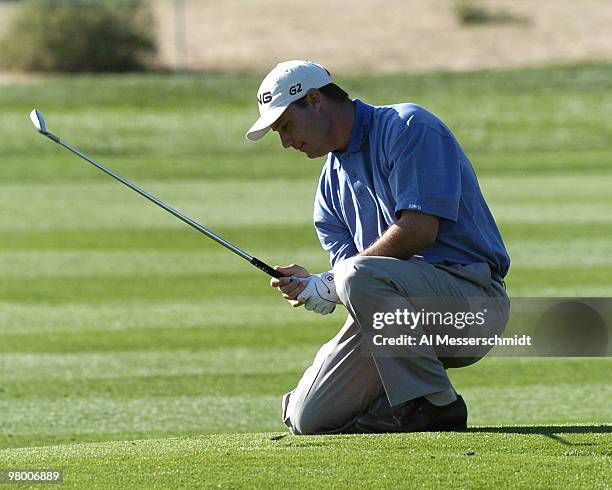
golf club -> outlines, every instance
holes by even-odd
[[[200,232],[241,257],[262,271],[271,276],[276,278],[283,277],[283,274],[277,271],[267,264],[252,256],[187,216],[157,198],[113,171],[95,161],[74,147],[66,143],[56,136],[48,131],[42,113],[35,109],[30,112],[30,118],[38,131],[45,136],[69,150],[88,162],[122,183]]]

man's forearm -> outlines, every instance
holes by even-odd
[[[410,236],[398,226],[395,224],[390,226],[385,233],[375,242],[357,255],[364,256],[379,256],[392,257],[402,259],[408,259],[421,250],[422,244],[418,243],[411,243]]]
[[[438,228],[438,218],[421,213],[405,211],[397,222],[389,227],[381,237],[358,255],[367,256],[379,256],[392,257],[402,259],[407,259],[420,252],[436,240]]]

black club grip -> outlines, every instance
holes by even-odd
[[[255,257],[252,257],[250,263],[256,267],[272,277],[277,278],[284,277],[284,275],[267,264],[261,261]]]

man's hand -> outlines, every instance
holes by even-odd
[[[316,275],[310,275],[308,271],[300,266],[294,264],[284,267],[274,267],[286,277],[270,279],[270,286],[277,288],[281,291],[283,297],[288,301],[291,306],[296,307],[304,305],[307,310],[313,311],[324,315],[332,312],[339,301],[336,291],[334,281],[334,275],[330,272],[326,272]]]
[[[298,307],[304,304],[304,302],[297,299],[298,295],[305,289],[310,275],[308,271],[299,265],[293,264],[284,267],[276,266],[275,269],[287,277],[275,278],[270,279],[270,286],[277,288],[281,291],[282,295],[289,303],[292,307]]]
[[[325,315],[334,311],[336,305],[339,301],[335,286],[333,273],[329,272],[325,272],[317,275],[311,275],[308,279],[306,288],[299,294],[297,299],[303,302],[307,310]]]

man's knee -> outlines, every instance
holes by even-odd
[[[329,423],[323,420],[319,411],[315,410],[311,403],[304,403],[293,406],[291,412],[287,414],[289,423],[287,424],[294,435],[310,435],[319,434],[329,429],[330,428],[325,426]]]
[[[289,398],[283,400],[284,409],[283,414],[283,421],[290,429],[294,435],[309,435],[333,433],[346,425],[353,417],[356,411],[361,410],[359,400],[352,400],[347,404],[342,394],[338,393],[339,397],[329,398],[334,389],[326,389],[319,392],[310,390],[306,395],[302,395],[296,390],[285,396]]]
[[[374,274],[374,268],[370,265],[372,257],[353,257],[345,260],[335,266],[333,271],[335,284],[337,293],[342,302],[346,304],[349,298],[365,288],[367,288],[368,283],[375,279]]]

